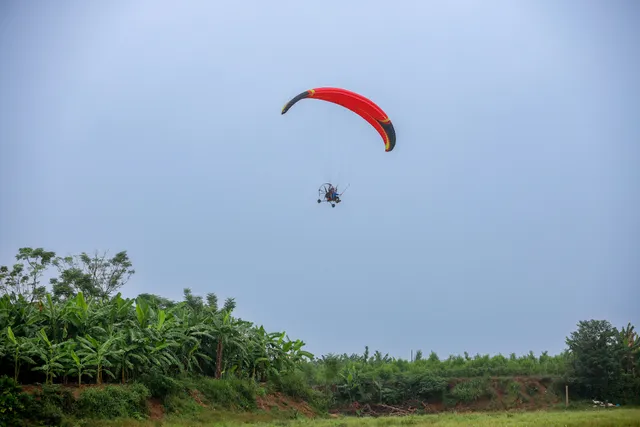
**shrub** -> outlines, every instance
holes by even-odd
[[[0,425],[5,426],[16,425],[19,420],[24,419],[27,415],[31,406],[30,401],[31,396],[26,395],[18,384],[12,378],[5,376],[0,377]]]
[[[137,382],[145,385],[148,389],[152,397],[159,398],[164,402],[166,398],[171,395],[180,394],[185,391],[185,387],[176,379],[166,375],[158,370],[153,370],[144,374],[138,378]]]
[[[187,396],[182,396],[171,394],[165,397],[164,406],[167,412],[170,413],[178,414],[182,416],[194,415],[199,413],[202,411],[202,407],[192,398]]]
[[[273,375],[270,379],[274,390],[282,393],[290,397],[305,400],[309,400],[312,396],[311,392],[312,390],[307,382],[303,373],[299,371],[295,371],[291,372],[283,373],[280,375]]]
[[[110,385],[106,386],[102,389],[96,388],[90,388],[83,391],[78,398],[76,406],[76,412],[79,417],[109,419],[120,417],[143,418],[147,413],[147,400],[150,396],[150,392],[148,388],[142,384],[134,384],[127,386],[120,386]]]
[[[42,389],[37,391],[33,395],[22,392],[21,387],[16,384],[12,378],[2,377],[0,381],[0,426],[41,425],[53,427],[62,425],[64,413],[73,413],[75,401],[71,392],[64,389],[60,386],[44,385]]]
[[[74,411],[75,403],[75,399],[72,392],[70,390],[66,389],[59,385],[44,385],[41,390],[37,391],[35,394],[37,400],[44,405],[49,404],[58,408],[65,413],[70,413]]]
[[[320,391],[311,389],[310,392],[310,396],[305,400],[316,412],[321,413],[327,412],[332,404],[334,403],[334,398],[332,394],[324,393]]]
[[[565,396],[565,387],[567,384],[571,385],[573,381],[569,378],[558,377],[553,379],[551,383],[549,384],[548,389],[553,393],[559,396]],[[574,392],[571,386],[570,388],[570,392]]]
[[[526,386],[527,393],[531,396],[532,396],[536,395],[539,391],[539,389],[537,385],[533,382],[529,382]]]
[[[196,381],[196,387],[206,398],[212,405],[234,409],[254,409],[256,405],[257,386],[253,381],[236,379],[215,379],[206,377],[202,377]]]
[[[451,396],[457,400],[462,402],[469,403],[477,400],[483,397],[490,397],[488,380],[481,378],[474,378],[467,381],[461,382],[455,385],[451,392]]]
[[[447,388],[448,382],[443,378],[427,373],[423,373],[413,379],[412,390],[417,398],[422,399],[428,399],[441,394]]]
[[[36,403],[33,407],[34,409],[33,415],[30,418],[40,424],[48,427],[61,426],[63,422],[64,413],[62,409],[51,402],[47,402],[43,404]]]
[[[521,384],[516,381],[511,380],[509,383],[507,393],[511,396],[516,398],[520,396]]]
[[[44,385],[41,390],[36,391],[32,405],[28,415],[30,420],[35,421],[36,423],[48,426],[61,426],[63,422],[64,414],[70,414],[74,412],[75,408],[75,400],[71,391],[59,385]]]

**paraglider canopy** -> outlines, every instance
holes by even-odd
[[[386,152],[390,152],[394,149],[396,142],[396,136],[394,127],[390,119],[382,109],[369,99],[359,94],[345,89],[328,87],[322,87],[320,88],[310,89],[297,95],[288,102],[283,108],[281,114],[285,114],[294,105],[298,102],[303,99],[309,98],[322,100],[340,105],[354,112],[364,119],[375,128],[383,140]]]

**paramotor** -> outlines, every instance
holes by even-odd
[[[336,203],[341,203],[341,196],[345,192],[339,193],[336,185],[335,187],[330,183],[323,183],[318,190],[319,199],[318,197],[317,203],[325,202],[330,203],[332,207],[336,207]]]

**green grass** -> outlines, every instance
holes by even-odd
[[[91,426],[100,427],[242,427],[254,426],[313,427],[344,427],[431,426],[445,427],[462,426],[542,426],[583,427],[606,426],[640,426],[640,408],[615,408],[609,409],[593,408],[588,410],[517,412],[487,413],[445,414],[419,416],[367,418],[344,417],[335,419],[289,419],[291,414],[282,414],[283,418],[274,420],[274,413],[235,413],[207,411],[188,419],[169,416],[162,421],[143,421],[123,420],[92,422]],[[85,426],[81,423],[75,426]]]

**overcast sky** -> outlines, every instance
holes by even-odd
[[[412,348],[439,354],[562,351],[566,337],[580,320],[606,319],[618,326],[639,322],[640,279],[640,53],[640,2],[615,0],[300,1],[118,0],[106,2],[5,0],[0,6],[0,264],[12,264],[18,247],[43,247],[63,255],[93,250],[128,251],[137,273],[122,291],[128,297],[145,291],[180,300],[184,286],[201,295],[211,292],[238,300],[236,315],[305,340],[313,353],[362,352],[365,346],[408,359]],[[398,134],[396,149],[388,154],[373,127],[348,110],[322,101],[304,100],[281,117],[283,103],[307,88],[341,86],[370,97],[390,115]],[[316,203],[318,186],[328,180],[348,188],[339,207]]]

